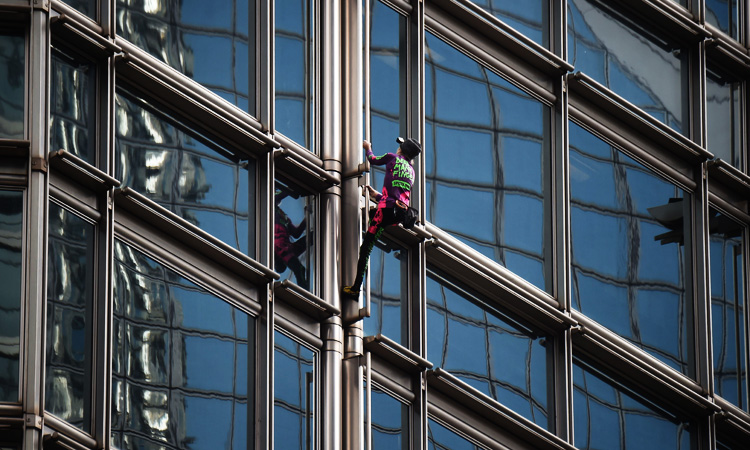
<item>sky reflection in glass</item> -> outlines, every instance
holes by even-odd
[[[429,221],[447,231],[466,244],[518,274],[541,289],[551,290],[550,282],[545,275],[550,263],[546,245],[550,231],[547,224],[549,196],[547,172],[549,168],[549,144],[546,131],[549,108],[433,35],[428,33],[426,37],[426,139],[423,159],[426,169],[426,216]]]
[[[254,319],[126,244],[116,240],[115,245],[113,325],[112,382],[112,444],[122,449],[157,448],[165,449],[204,448],[246,449],[253,442],[252,411],[253,399]]]
[[[572,122],[569,126],[572,253],[572,306],[645,350],[672,367],[686,374],[692,373],[690,362],[692,310],[689,292],[689,263],[685,257],[691,253],[683,246],[690,243],[690,194],[660,178],[640,164]]]
[[[527,0],[523,1],[505,0],[473,0],[474,3],[542,46],[549,47],[549,2],[546,0]]]
[[[254,255],[255,164],[253,160],[241,162],[201,136],[123,93],[117,93],[116,98],[116,172],[123,185],[131,188],[244,253]]]
[[[484,449],[435,421],[431,419],[428,422],[428,450],[482,450]]]
[[[738,7],[738,0],[705,0],[706,18],[706,22],[715,26],[734,39],[739,40],[740,26],[742,19],[740,15],[741,11]]]
[[[548,408],[548,355],[546,339],[535,335],[531,330],[503,315],[478,298],[431,271],[427,279],[427,359],[470,385],[544,428],[552,426]]]
[[[713,349],[714,387],[716,394],[748,412],[748,372],[746,356],[746,343],[748,338],[746,329],[747,311],[745,300],[744,237],[747,232],[746,227],[713,208],[710,208],[709,221],[710,233],[710,249],[711,312]]]
[[[573,370],[574,393],[573,400],[575,431],[575,446],[582,450],[616,449],[663,450],[688,450],[692,449],[689,424],[666,415],[640,397],[605,378],[600,374],[588,369],[575,360]]]
[[[688,53],[679,46],[654,35],[613,9],[596,0],[568,0],[568,61],[575,66],[575,70],[583,72],[676,131],[683,134],[688,134]]]
[[[374,247],[369,261],[371,316],[364,320],[364,332],[366,336],[381,334],[400,344],[408,347],[408,330],[407,325],[408,317],[408,251],[388,240],[384,239],[377,242]]]
[[[275,448],[294,450],[303,450],[314,448],[315,436],[315,401],[316,397],[315,366],[315,353],[301,344],[278,331],[274,332],[274,440]]]
[[[407,450],[411,448],[409,444],[409,407],[377,387],[373,386],[371,390],[372,405],[371,409],[372,419],[372,444],[366,448],[374,449],[403,450]]]
[[[706,77],[706,99],[707,135],[707,149],[714,154],[715,158],[719,158],[741,170],[743,162],[742,131],[744,117],[742,103],[742,83],[709,71]]]

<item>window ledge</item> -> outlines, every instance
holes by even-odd
[[[121,207],[140,217],[162,231],[180,240],[194,249],[231,269],[239,275],[246,276],[258,283],[266,283],[279,279],[280,275],[241,252],[192,224],[139,193],[128,187],[115,189],[115,203],[117,207]]]
[[[98,192],[105,191],[111,188],[120,186],[120,181],[108,175],[82,159],[63,149],[50,153],[49,158],[50,166],[87,187]]]
[[[538,449],[553,449],[576,450],[572,445],[506,407],[490,397],[463,382],[443,369],[439,368],[427,372],[427,383],[430,388],[434,388],[467,407],[472,411],[504,429],[518,435],[523,433],[523,438],[528,440]]]
[[[273,287],[275,296],[285,301],[292,306],[296,307],[311,316],[319,320],[324,320],[334,315],[340,315],[340,310],[327,302],[293,283],[288,280],[280,281],[275,281]]]
[[[386,337],[381,334],[373,336],[368,336],[364,338],[364,345],[366,349],[398,368],[408,373],[417,373],[433,367],[433,364],[405,347]]]
[[[744,198],[750,197],[750,177],[731,165],[727,162],[719,158],[707,162],[708,166],[709,180],[714,179],[729,187],[734,191],[739,193]]]

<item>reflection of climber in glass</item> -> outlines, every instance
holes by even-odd
[[[276,272],[282,273],[289,268],[295,276],[296,284],[305,289],[309,289],[309,284],[307,279],[305,266],[300,262],[299,258],[307,249],[307,235],[302,235],[306,229],[306,217],[296,226],[280,206],[281,201],[289,195],[289,194],[278,189],[275,192],[275,218],[274,233],[275,267]]]
[[[396,142],[400,144],[396,154],[388,153],[379,157],[375,156],[368,141],[363,141],[363,147],[366,151],[367,158],[371,165],[386,165],[385,176],[383,183],[382,193],[378,193],[373,187],[367,186],[369,197],[379,203],[377,209],[369,224],[368,229],[360,248],[356,276],[352,285],[343,287],[343,292],[348,295],[358,295],[366,271],[373,246],[382,234],[386,227],[398,224],[403,218],[398,218],[396,212],[399,208],[405,211],[409,205],[411,190],[414,180],[414,172],[411,161],[421,153],[421,144],[412,138],[404,139],[399,137]]]

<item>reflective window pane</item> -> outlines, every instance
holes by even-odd
[[[255,322],[252,317],[215,296],[123,242],[115,241],[112,372],[112,444],[121,449],[175,449],[198,448],[253,449],[254,399]]]
[[[688,53],[678,45],[653,34],[603,2],[596,0],[568,0],[568,60],[575,66],[575,70],[583,72],[676,131],[686,135],[689,131],[688,71]]]
[[[407,76],[407,18],[384,4],[377,0],[369,0],[371,12],[370,35],[370,83],[369,87],[370,97],[370,113],[371,141],[374,147],[387,151],[397,148],[396,136],[406,136]],[[377,176],[382,177],[383,170],[379,170],[378,176],[373,173],[372,185],[379,186]],[[371,169],[377,169],[374,165]]]
[[[306,192],[302,192],[283,180],[276,180],[274,226],[274,268],[281,276],[281,280],[289,279],[302,288],[312,291],[315,289],[316,252],[315,241],[315,226],[316,196]]]
[[[743,118],[742,99],[742,83],[709,71],[706,78],[706,88],[707,144],[708,150],[713,153],[715,157],[723,160],[741,170],[743,162],[743,151],[741,140]]]
[[[313,100],[314,62],[313,33],[310,0],[280,0],[275,2],[275,111],[276,129],[300,145],[313,151],[313,139],[314,107]]]
[[[0,31],[0,118],[0,138],[9,139],[21,139],[25,138],[24,123],[25,112],[26,76],[25,72],[26,66],[25,39],[23,34],[4,31]]]
[[[428,450],[483,450],[483,448],[456,433],[437,422],[429,418],[428,423]]]
[[[714,388],[716,393],[744,410],[748,411],[747,383],[748,385],[746,353],[747,332],[745,326],[747,311],[745,304],[744,234],[747,228],[715,209],[711,208],[709,217],[710,235],[711,310],[713,345]]]
[[[253,257],[255,250],[255,160],[241,161],[202,136],[124,93],[120,92],[116,96],[116,172],[123,185],[130,187],[186,220],[241,251]]]
[[[4,343],[0,347],[0,402],[17,402],[19,398],[19,362],[21,307],[22,257],[23,231],[23,208],[24,204],[22,192],[0,191],[0,249],[0,285],[4,287],[0,291],[0,342]]]
[[[86,431],[90,431],[91,420],[91,337],[94,277],[94,226],[60,206],[50,202],[49,210],[48,275],[47,304],[45,409],[59,417]]]
[[[503,265],[541,289],[551,290],[551,281],[546,274],[550,267],[549,192],[549,108],[430,33],[426,37],[425,91],[426,97],[426,133],[424,159],[426,171],[426,201],[425,210],[427,219],[479,252]]]
[[[689,262],[691,235],[690,194],[662,179],[628,156],[571,122],[569,127],[572,253],[572,306],[677,370],[687,374],[692,374],[692,302],[689,288],[691,281]]]
[[[96,139],[96,103],[96,66],[86,62],[79,61],[60,50],[54,49],[51,56],[50,116],[50,151],[56,151],[62,149],[92,164],[96,163],[95,147]]]
[[[706,18],[706,22],[715,26],[734,39],[739,40],[740,26],[742,20],[741,15],[741,11],[738,7],[738,0],[705,0]]]
[[[371,411],[372,427],[371,425],[372,439],[371,445],[367,447],[369,449],[380,450],[407,450],[411,448],[409,444],[409,407],[391,396],[376,386],[371,386],[371,398],[372,402]]]
[[[573,398],[575,447],[584,450],[604,449],[611,450],[621,449],[658,450],[692,450],[690,425],[671,416],[644,398],[623,387],[606,377],[575,360],[573,370],[574,394]]]
[[[407,251],[389,240],[382,239],[377,241],[371,255],[369,264],[370,286],[371,316],[364,320],[364,332],[367,336],[382,334],[394,341],[408,347],[408,331],[407,324],[408,318],[409,260]]]
[[[246,111],[255,114],[255,96],[254,63],[255,57],[254,0],[156,0],[152,1],[134,0],[117,0],[117,33],[164,63],[207,87],[217,94]]]
[[[549,0],[527,0],[523,1],[505,0],[473,0],[474,3],[542,46],[549,47]]]
[[[276,330],[274,337],[274,447],[278,449],[303,450],[315,448],[315,404],[316,400],[315,363],[315,353],[309,349]]]
[[[524,325],[495,309],[487,302],[432,271],[428,271],[427,286],[427,359],[439,367],[450,372],[458,378],[544,428],[554,426],[548,401],[551,391],[548,363],[550,356],[548,338],[542,337]]]
[[[97,20],[97,0],[64,0],[64,2],[83,14],[94,20]]]

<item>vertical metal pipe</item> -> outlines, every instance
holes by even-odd
[[[22,400],[25,418],[25,425],[23,449],[30,450],[40,449],[42,428],[41,418],[44,407],[44,324],[47,269],[47,209],[48,179],[46,170],[39,170],[39,164],[32,168],[31,161],[46,160],[48,141],[48,88],[47,71],[49,60],[48,12],[36,7],[38,2],[34,2],[35,8],[31,10],[29,37],[29,61],[26,66],[29,83],[26,117],[30,142],[29,183],[27,194],[27,232],[25,246],[27,283],[25,293],[22,334]]]

